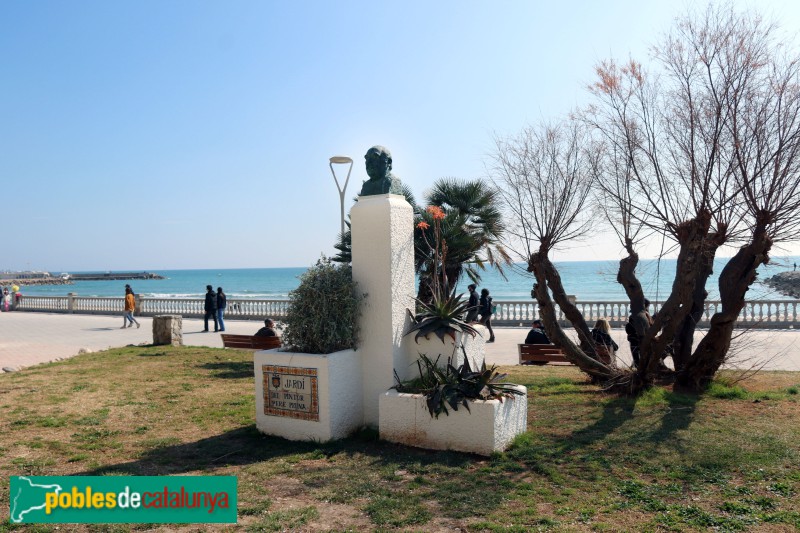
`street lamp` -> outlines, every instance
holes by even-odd
[[[329,165],[337,187],[340,196],[341,216],[341,233],[344,234],[345,230],[344,199],[345,191],[349,182],[350,175],[353,165],[353,161],[350,157],[344,156],[334,156],[329,159]],[[334,164],[349,164],[346,180],[343,187],[341,187],[333,167]]]

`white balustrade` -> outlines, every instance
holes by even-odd
[[[23,296],[18,307],[19,311],[91,314],[120,314],[124,308],[124,302],[122,298],[71,296]],[[738,325],[749,327],[778,328],[800,327],[800,318],[798,314],[798,300],[788,301],[755,300],[746,302],[739,316]],[[262,320],[267,317],[279,320],[287,315],[289,304],[288,300],[229,299],[225,314],[226,318],[233,319]],[[152,298],[138,298],[140,316],[152,316],[162,314],[171,314],[197,318],[204,316],[204,299]],[[607,319],[613,327],[624,327],[629,315],[629,301],[577,301],[576,305],[591,328],[599,317]],[[533,301],[494,301],[496,311],[492,320],[494,326],[529,326],[533,320],[540,318],[537,304]],[[714,313],[721,311],[721,301],[706,301],[697,327],[707,327]],[[557,311],[557,318],[564,325],[568,324],[560,307]],[[651,312],[655,313],[661,308],[662,302],[652,302]]]

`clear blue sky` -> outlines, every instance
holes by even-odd
[[[678,3],[629,1],[585,2],[442,2],[112,1],[42,1],[6,0],[0,3],[0,171],[3,245],[0,249],[0,269],[88,270],[307,266],[323,253],[330,254],[339,228],[339,197],[327,165],[330,155],[349,155],[356,161],[347,194],[348,205],[366,177],[362,156],[371,145],[383,144],[393,152],[395,173],[421,197],[435,179],[445,176],[481,178],[494,135],[514,134],[531,121],[560,116],[587,99],[585,88],[593,79],[593,65],[608,56],[647,58],[647,45],[686,7]],[[792,1],[761,2],[759,8],[778,17],[787,31],[800,31],[800,7]],[[616,246],[580,246],[561,254],[560,259],[588,260],[618,257]]]

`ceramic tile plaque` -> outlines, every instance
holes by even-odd
[[[263,365],[264,415],[287,417],[311,421],[319,421],[318,383],[317,368],[302,368],[273,365]]]

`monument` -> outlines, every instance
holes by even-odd
[[[527,396],[475,402],[474,415],[465,409],[437,419],[429,418],[423,395],[403,394],[390,390],[395,384],[395,374],[403,381],[417,376],[416,362],[420,348],[413,335],[405,336],[410,324],[408,309],[413,310],[415,290],[413,209],[402,194],[402,183],[392,173],[392,156],[386,147],[372,146],[364,156],[369,179],[364,182],[358,200],[351,210],[351,233],[352,275],[359,291],[366,294],[359,319],[360,337],[357,349],[319,355],[294,353],[276,350],[256,352],[254,359],[256,390],[256,425],[261,432],[296,440],[331,440],[345,437],[364,426],[378,427],[382,439],[428,448],[449,449],[486,454],[506,448],[515,435],[525,431],[527,418]],[[475,342],[474,352],[465,354],[476,364],[483,361],[483,342]],[[455,352],[457,347],[448,345],[445,350]]]

